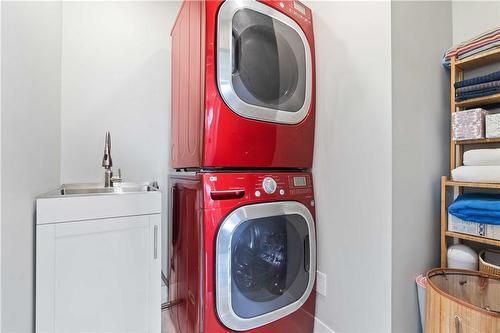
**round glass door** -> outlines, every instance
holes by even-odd
[[[275,216],[248,220],[236,229],[232,239],[232,255],[231,272],[233,284],[231,293],[233,310],[240,317],[249,318],[268,313],[294,302],[301,298],[307,288],[309,277],[308,263],[311,258],[305,258],[305,246],[309,247],[308,240],[308,229],[306,220],[298,214]]]
[[[237,114],[249,118],[273,122],[295,124],[303,120],[308,113],[311,101],[312,68],[309,44],[302,30],[295,21],[273,8],[259,2],[241,0],[224,2],[219,10],[217,36],[217,76],[219,91],[226,104]]]
[[[291,112],[298,112],[304,103],[305,95],[305,51],[303,42],[295,30],[283,23],[271,17],[250,9],[241,9],[236,12],[233,18],[233,38],[234,56],[232,76],[232,82],[235,93],[245,102],[254,105]]]
[[[217,311],[220,319],[227,327],[236,330],[243,330],[257,327],[281,318],[298,309],[305,301],[311,292],[315,276],[315,248],[314,225],[312,217],[306,207],[296,202],[277,202],[251,205],[238,208],[225,219],[217,235],[216,248],[217,263],[216,268],[216,289]]]

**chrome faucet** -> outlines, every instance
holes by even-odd
[[[103,154],[102,166],[105,170],[104,179],[104,187],[113,187],[114,182],[121,182],[122,180],[121,173],[121,169],[118,169],[118,177],[113,177],[112,168],[113,164],[111,156],[111,136],[109,131],[105,134],[104,156]]]

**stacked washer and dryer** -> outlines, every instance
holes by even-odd
[[[315,78],[314,45],[311,10],[297,1],[276,1],[228,0],[224,1],[184,1],[172,31],[172,165],[176,172],[170,176],[169,235],[167,273],[169,314],[177,333],[220,333],[247,331],[258,333],[299,332],[313,332],[315,306],[316,242],[314,200],[311,171],[314,139]]]

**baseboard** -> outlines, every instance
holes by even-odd
[[[314,333],[335,333],[334,331],[319,319],[316,316],[315,319]]]

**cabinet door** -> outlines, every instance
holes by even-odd
[[[160,246],[160,215],[130,217],[94,220],[37,226],[36,301],[36,322],[37,332],[160,332],[161,313]]]

